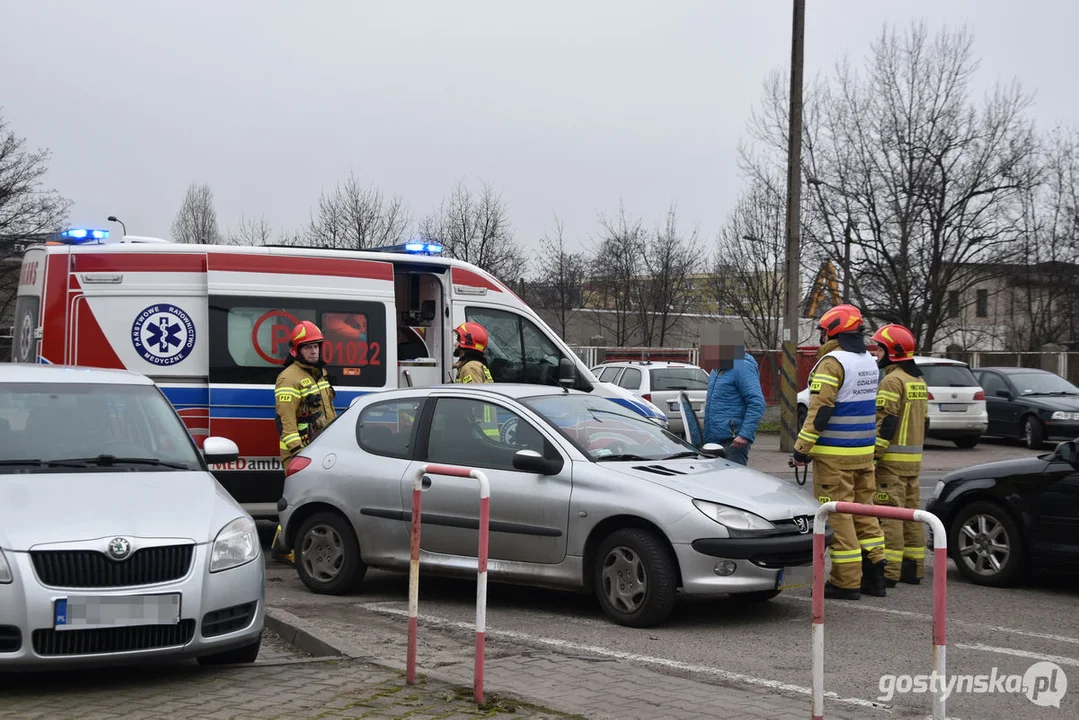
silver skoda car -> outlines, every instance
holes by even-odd
[[[676,595],[707,596],[739,595],[765,601],[783,590],[786,569],[812,567],[812,517],[819,505],[795,484],[704,454],[666,430],[607,399],[550,386],[487,384],[401,389],[362,396],[291,463],[279,507],[285,542],[294,550],[297,573],[310,590],[321,593],[347,593],[361,582],[368,566],[407,572],[409,565],[412,484],[415,470],[425,462],[481,468],[490,478],[489,573],[490,580],[594,592],[607,615],[616,623],[641,627],[660,624],[670,615]],[[476,481],[431,473],[425,478],[421,509],[421,574],[475,577],[478,551],[479,490]]]
[[[227,462],[238,455],[236,444],[224,438],[205,438],[202,454],[171,405],[152,381],[137,373],[60,366],[5,364],[0,386],[4,414],[0,419],[0,671],[138,662],[149,658],[196,657],[202,663],[253,662],[259,654],[264,616],[265,571],[254,521],[211,476],[206,462]]]

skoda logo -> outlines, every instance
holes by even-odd
[[[132,549],[130,543],[126,538],[118,537],[111,540],[108,545],[108,551],[110,556],[115,559],[120,560],[126,558]]]
[[[800,534],[806,534],[810,529],[811,525],[808,516],[799,516],[794,518],[794,522]]]

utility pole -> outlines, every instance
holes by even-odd
[[[796,407],[797,389],[797,368],[796,355],[798,339],[800,277],[800,213],[803,75],[805,0],[793,0],[793,17],[791,61],[787,183],[787,213],[786,302],[781,371],[781,387],[782,393],[780,450],[787,453],[793,451],[798,428]]]
[[[844,237],[844,260],[843,264],[844,272],[842,301],[845,305],[850,303],[851,271],[851,255],[852,233],[852,221],[848,218],[845,228]]]

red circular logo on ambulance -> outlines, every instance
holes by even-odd
[[[259,356],[268,363],[282,365],[288,352],[289,341],[292,331],[300,321],[292,314],[283,310],[271,310],[260,316],[253,325],[251,335],[251,342],[254,349]]]
[[[181,362],[188,357],[195,345],[196,335],[194,320],[184,310],[174,305],[164,303],[150,306],[138,314],[132,326],[132,341],[136,350],[145,361],[157,366],[170,366]]]

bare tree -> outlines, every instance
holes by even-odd
[[[218,226],[217,215],[214,203],[213,193],[208,184],[191,184],[188,189],[181,206],[171,226],[172,234],[177,242],[199,244],[219,244],[222,238]]]
[[[266,221],[264,216],[260,216],[258,220],[248,220],[242,214],[237,230],[228,232],[226,236],[226,244],[235,245],[263,246],[269,244],[272,238],[272,229]]]
[[[640,328],[638,310],[642,298],[641,283],[644,265],[643,259],[648,236],[641,219],[627,217],[624,206],[620,201],[618,215],[612,219],[600,214],[601,234],[590,262],[590,278],[587,287],[591,303],[599,310],[599,326],[611,336],[615,345],[627,345]]]
[[[412,221],[400,196],[386,197],[376,186],[364,187],[351,171],[346,181],[331,191],[322,193],[303,237],[297,240],[298,244],[328,248],[360,250],[399,244],[404,241]]]
[[[818,253],[841,264],[843,227],[851,225],[853,300],[879,322],[902,322],[914,331],[922,347],[931,347],[947,325],[950,292],[969,293],[984,280],[984,269],[1008,262],[1019,234],[1017,205],[1027,177],[1024,171],[1035,149],[1033,130],[1025,115],[1030,100],[1017,84],[999,85],[980,104],[973,100],[969,81],[977,66],[967,32],[942,30],[931,38],[924,24],[914,23],[902,37],[885,27],[875,43],[862,75],[845,62],[838,65],[834,83],[815,83],[806,116],[807,128],[803,154],[808,186],[805,239]],[[766,97],[755,135],[774,149],[785,147],[785,121],[776,113],[776,97]]]
[[[768,349],[779,348],[781,341],[782,315],[785,299],[785,255],[786,251],[785,200],[778,190],[779,185],[771,182],[779,178],[775,176],[767,179],[752,179],[736,206],[728,216],[717,242],[712,279],[712,293],[722,314],[728,313],[742,317],[750,339],[756,347]]]
[[[583,289],[587,267],[587,260],[583,252],[570,252],[565,242],[562,222],[556,216],[554,234],[546,234],[540,241],[537,265],[539,269],[536,285],[536,299],[533,301],[537,307],[555,311],[557,329],[564,339],[567,335],[568,322],[571,311],[583,305]]]
[[[667,334],[696,303],[697,297],[691,289],[691,271],[700,254],[698,233],[696,229],[687,237],[679,230],[676,205],[672,204],[669,208],[664,226],[656,230],[645,245],[643,257],[644,276],[639,284],[641,296],[638,308],[643,344],[650,346],[657,342],[660,347],[664,346]]]
[[[67,211],[72,203],[56,192],[43,186],[43,179],[48,169],[49,151],[41,149],[31,150],[25,147],[25,138],[19,137],[9,127],[4,117],[0,114],[0,327],[8,327],[13,309],[20,268],[20,258],[24,245],[38,242],[61,230],[67,219]]]
[[[425,218],[421,224],[421,234],[441,242],[446,256],[469,262],[486,270],[505,282],[513,284],[524,276],[526,261],[524,253],[516,246],[506,207],[501,198],[487,183],[483,183],[481,191],[476,196],[459,180],[448,197],[444,199],[437,211]]]

